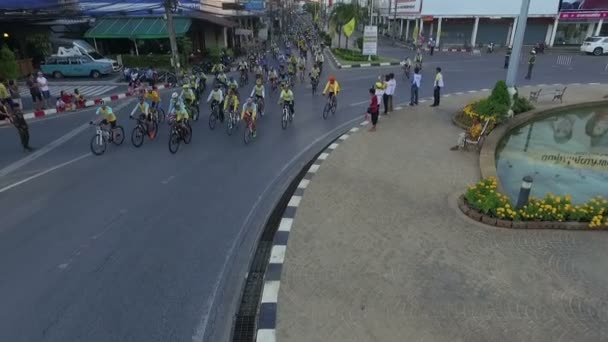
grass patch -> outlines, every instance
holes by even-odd
[[[379,56],[372,56],[368,62],[368,55],[362,55],[360,51],[354,50],[341,49],[333,48],[332,51],[337,60],[342,64],[356,64],[372,62],[374,63],[385,62],[397,62],[397,60],[392,59]]]

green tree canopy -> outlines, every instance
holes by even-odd
[[[5,44],[0,50],[0,77],[7,79],[16,79],[19,75],[19,67],[14,54]]]

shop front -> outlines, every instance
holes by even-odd
[[[588,0],[584,1],[572,0],[561,0],[555,33],[552,38],[550,46],[569,45],[581,45],[586,38],[592,36],[608,36],[608,25],[604,25],[604,21],[608,20],[608,1],[604,0]]]

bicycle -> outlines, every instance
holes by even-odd
[[[260,117],[264,116],[264,110],[265,102],[264,98],[260,98],[256,97],[255,103],[256,103],[257,112],[260,113]]]
[[[198,101],[193,101],[195,102],[190,103],[188,107],[188,111],[193,121],[198,121],[200,113],[199,104],[198,106]]]
[[[289,123],[292,122],[293,118],[293,114],[291,111],[288,103],[284,102],[283,105],[281,121],[282,129],[286,129]]]
[[[278,83],[276,78],[274,78],[270,80],[271,85],[271,89],[273,93],[277,92],[278,88],[277,82]]]
[[[239,83],[240,87],[242,87],[248,84],[248,78],[247,71],[245,70],[240,72],[240,78]]]
[[[407,64],[405,64],[403,65],[404,75],[404,80],[409,79],[410,79],[411,70],[411,66]]]
[[[254,139],[255,139],[254,135],[253,126],[253,122],[252,118],[251,113],[246,113],[244,121],[245,121],[244,140],[244,142],[246,145]]]
[[[326,120],[331,110],[333,116],[335,113],[337,106],[337,100],[335,95],[331,95],[330,97],[329,95],[325,106],[323,112],[323,118]]]
[[[233,130],[238,129],[239,120],[238,115],[235,111],[231,109],[228,114],[226,127],[227,133],[230,137],[232,134]]]
[[[154,119],[158,124],[159,125],[165,121],[166,119],[166,115],[164,109],[160,107],[160,104],[158,104],[157,103],[156,108],[152,108],[150,109],[152,116]]]
[[[182,141],[186,144],[190,144],[192,137],[192,129],[187,120],[184,124],[177,124],[175,115],[172,115],[170,121],[171,128],[169,140],[168,144],[169,150],[173,155],[177,152]]]
[[[211,112],[209,118],[208,124],[210,129],[214,130],[215,127],[218,119],[219,119],[220,113],[219,103],[215,102],[213,102],[211,108]]]
[[[123,127],[118,125],[114,129],[109,129],[102,127],[100,122],[100,124],[95,124],[96,128],[95,135],[91,138],[90,147],[91,151],[93,154],[98,156],[104,154],[107,147],[107,144],[111,142],[115,145],[121,145],[124,141],[124,131]],[[92,122],[89,124],[94,125]]]
[[[300,75],[300,79],[301,83],[304,83],[305,79],[305,72],[304,68],[301,68],[299,71]]]
[[[154,120],[147,122],[147,119],[142,119],[138,116],[136,126],[133,130],[131,136],[131,141],[133,145],[138,148],[141,147],[144,141],[144,135],[148,135],[149,139],[154,139],[158,131],[158,123]]]

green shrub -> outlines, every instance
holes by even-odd
[[[122,61],[124,66],[129,67],[147,67],[151,66],[157,68],[171,68],[171,55],[145,55],[147,56],[122,55]]]
[[[361,51],[356,50],[352,50],[338,48],[332,49],[332,51],[337,58],[347,61],[351,61],[358,62],[368,61],[368,57],[367,55],[363,55],[362,56]],[[373,61],[377,61],[379,57],[375,56],[372,56],[371,59]]]
[[[321,32],[321,38],[323,39],[325,46],[330,47],[331,47],[332,39],[331,35],[326,32]]]
[[[534,107],[526,98],[518,96],[517,92],[513,97],[513,104],[512,109],[515,115],[523,113],[534,109]]]
[[[0,77],[7,79],[15,79],[19,76],[20,70],[14,54],[5,44],[0,50]]]
[[[478,113],[479,117],[483,119],[488,118],[492,118],[495,122],[499,123],[503,121],[506,117],[510,106],[498,102],[491,99],[492,97],[478,101],[474,106],[474,112]]]
[[[504,105],[508,107],[510,106],[510,97],[507,86],[505,81],[499,80],[495,85],[489,98],[491,101]]]

